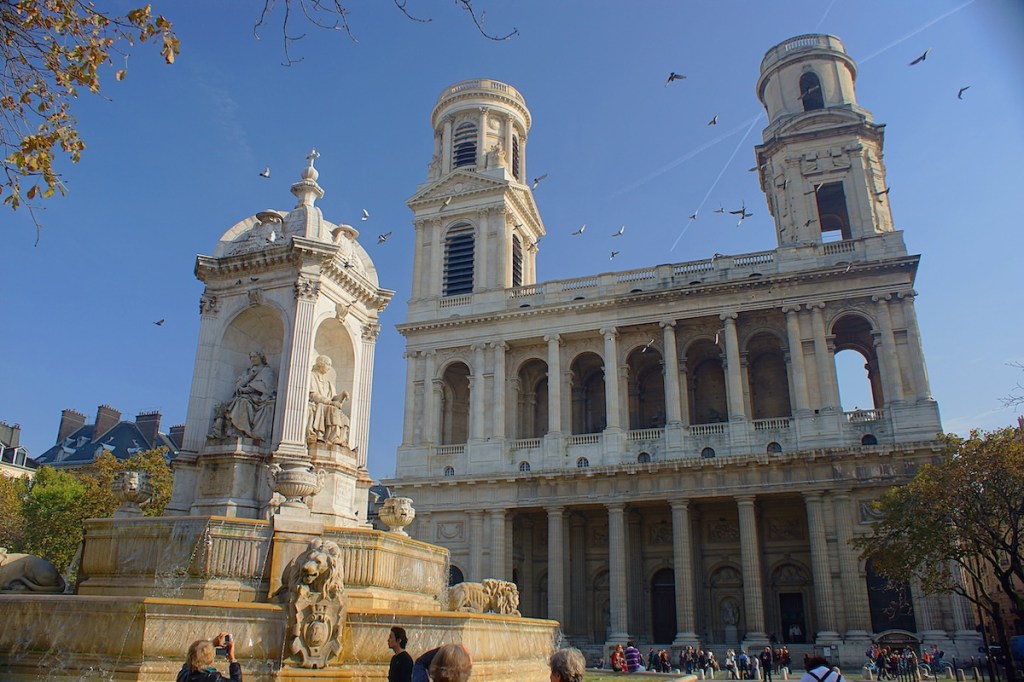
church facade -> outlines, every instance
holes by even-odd
[[[849,543],[870,529],[872,501],[936,457],[941,423],[930,389],[914,306],[918,256],[909,254],[891,219],[883,159],[883,129],[855,99],[856,65],[835,36],[805,34],[770,49],[763,60],[756,90],[770,120],[756,151],[760,182],[776,227],[778,248],[566,280],[535,281],[545,230],[526,176],[526,143],[532,120],[523,96],[510,85],[486,79],[455,84],[442,92],[430,117],[436,144],[427,179],[410,200],[416,239],[411,298],[405,323],[407,373],[403,434],[392,489],[416,501],[413,536],[450,549],[453,579],[502,578],[518,583],[523,615],[557,619],[573,644],[592,648],[631,639],[651,645],[765,646],[770,640],[788,643],[797,651],[831,646],[845,662],[859,664],[870,640],[937,644],[949,654],[976,652],[974,622],[964,604],[880,580]],[[863,356],[875,404],[862,410],[842,411],[834,354],[851,348]]]

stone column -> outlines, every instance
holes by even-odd
[[[676,324],[675,320],[664,320],[659,323],[663,330],[665,392],[666,396],[666,418],[667,424],[680,424],[682,419],[680,392],[678,354],[677,350],[675,328]]]
[[[688,372],[685,358],[680,358],[679,366],[680,384],[680,410],[683,424],[690,424],[690,397],[688,383]]]
[[[628,564],[627,572],[628,584],[627,593],[631,608],[628,609],[630,630],[635,632],[645,629],[645,624],[650,621],[644,616],[648,602],[643,597],[645,586],[643,580],[643,542],[641,518],[637,510],[633,509],[629,512],[626,522],[626,556]]]
[[[422,419],[424,420],[423,433],[423,439],[426,444],[434,445],[438,443],[438,420],[437,407],[439,403],[437,399],[437,394],[440,389],[440,381],[435,378],[435,367],[436,351],[430,350],[425,353],[424,372],[424,406]]]
[[[474,281],[473,292],[482,289],[488,289],[494,286],[489,270],[492,260],[497,270],[501,273],[504,253],[491,254],[491,230],[494,229],[490,209],[481,209],[476,212],[477,238],[475,246],[476,253],[481,255],[474,257],[474,271],[473,275]],[[500,286],[505,286],[499,273]],[[501,223],[503,230],[505,223],[503,217]],[[499,244],[504,243],[499,240],[495,240]]]
[[[565,580],[563,551],[564,543],[564,507],[558,506],[546,508],[548,520],[548,618],[564,624],[564,590]]]
[[[617,346],[616,340],[619,332],[613,327],[599,329],[604,341],[604,358],[603,356],[606,406],[606,429],[611,430],[619,430],[621,426],[620,414],[621,410],[621,404],[619,384]]]
[[[742,373],[738,336],[736,325],[737,313],[729,312],[719,315],[725,326],[725,335],[727,372],[727,389],[730,421],[741,421],[746,420],[744,401]]]
[[[479,107],[479,114],[477,131],[476,170],[483,170],[485,166],[486,151],[485,146],[486,141],[487,121],[489,111],[489,107]]]
[[[767,640],[764,622],[763,593],[759,541],[754,506],[756,499],[752,496],[736,497],[740,526],[741,561],[744,592],[745,620],[747,631],[744,640],[754,645]]]
[[[406,351],[403,356],[406,360],[406,386],[404,403],[402,447],[414,444],[415,440],[414,431],[415,427],[416,373],[418,366],[419,351]]]
[[[358,379],[358,385],[353,388],[354,403],[351,408],[351,424],[350,447],[357,452],[357,461],[359,466],[365,467],[367,462],[370,415],[372,388],[372,379],[376,340],[379,335],[381,327],[377,322],[371,322],[362,326],[361,335],[363,352],[359,358]]]
[[[483,520],[484,512],[480,510],[470,510],[466,512],[469,519],[469,560],[467,581],[478,582],[484,578],[482,561],[483,551]]]
[[[499,439],[506,439],[507,391],[505,354],[508,347],[504,341],[492,342],[494,367],[494,401],[492,413],[493,419],[493,430],[492,437]]]
[[[812,313],[812,322],[814,338],[814,348],[816,364],[822,399],[821,410],[838,409],[840,404],[835,366],[832,354],[829,349],[822,311],[825,307],[825,303],[816,303],[807,305]]]
[[[825,522],[822,506],[822,497],[820,492],[809,492],[804,494],[810,540],[810,545],[819,639],[825,637],[838,637],[835,624],[835,612],[830,564],[824,526]]]
[[[509,113],[504,116],[504,138],[503,142],[508,172],[510,176],[514,167],[513,158],[513,129],[514,125],[513,118]]]
[[[470,425],[470,439],[477,441],[484,439],[484,412],[485,396],[484,367],[485,363],[484,344],[479,343],[472,346],[473,354],[473,373],[470,379],[470,408],[471,412]]]
[[[786,318],[787,330],[787,340],[789,347],[793,380],[795,410],[797,414],[808,413],[810,403],[808,394],[805,361],[799,315],[800,305],[789,305],[782,308]]]
[[[917,292],[910,291],[897,294],[902,303],[903,315],[907,333],[909,347],[914,358],[913,369],[915,395],[917,400],[933,400],[930,386],[916,314],[913,302]]]
[[[904,401],[902,371],[898,358],[893,330],[890,310],[888,302],[891,298],[891,294],[872,296],[872,300],[876,303],[877,316],[880,330],[880,340],[878,356],[881,365],[880,369],[883,379],[885,406]]]
[[[432,256],[433,263],[428,275],[431,279],[431,287],[424,292],[425,297],[443,297],[445,293],[444,278],[445,268],[444,263],[445,249],[444,231],[440,219],[431,220],[433,226],[431,242],[433,251]]]
[[[451,172],[452,168],[452,158],[453,154],[452,143],[452,117],[446,116],[443,121],[441,161],[442,165],[442,170],[444,174]]]
[[[560,353],[560,337],[557,333],[543,337],[548,346],[547,372],[548,382],[548,435],[561,434],[561,407],[562,403],[561,392],[561,379],[562,375]]]
[[[587,611],[586,602],[587,588],[585,534],[585,519],[580,513],[572,513],[569,520],[569,538],[570,572],[569,580],[570,594],[567,609],[569,631],[575,634],[581,634],[586,632],[585,624]]]
[[[609,528],[609,575],[610,629],[609,642],[624,643],[629,639],[628,628],[628,601],[627,597],[628,585],[626,573],[626,556],[624,504],[620,503],[607,504]]]
[[[491,560],[490,577],[501,580],[506,580],[505,566],[506,562],[506,512],[504,508],[490,510],[491,528]]]
[[[695,632],[695,621],[694,578],[689,511],[689,500],[676,500],[670,502],[672,514],[673,542],[673,566],[675,587],[677,631],[672,647],[697,646],[699,638]]]
[[[319,282],[300,274],[295,284],[295,302],[296,308],[295,321],[287,347],[289,359],[286,394],[278,397],[276,409],[284,412],[280,438],[279,451],[295,455],[307,455],[305,435],[311,364],[311,352],[313,345],[313,329],[316,300],[319,294]],[[275,425],[282,422],[280,416],[275,415]]]
[[[537,591],[534,579],[533,553],[534,539],[534,522],[529,516],[521,515],[521,537],[523,541],[520,545],[522,552],[522,566],[519,574],[520,582],[520,592],[522,603],[527,608],[521,608],[524,616],[536,616],[538,612],[538,607],[535,596]]]
[[[853,533],[854,506],[849,491],[837,491],[832,493],[841,576],[843,601],[846,620],[847,637],[866,637],[870,628],[870,617],[868,609],[868,594],[865,580],[862,578],[859,568],[860,562],[858,554],[851,544]]]

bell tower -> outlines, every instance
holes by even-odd
[[[875,124],[871,113],[857,105],[854,85],[857,69],[838,37],[814,34],[795,37],[770,49],[762,60],[756,92],[767,113],[769,122],[763,133],[763,143],[756,148],[761,185],[775,221],[779,246],[864,239],[893,232],[883,158],[883,125]]]
[[[513,87],[495,80],[483,79],[461,82],[443,90],[430,116],[434,134],[434,152],[428,167],[427,180],[407,202],[414,213],[415,247],[410,319],[435,311],[438,299],[467,296],[535,283],[538,242],[545,233],[526,175],[526,143],[531,124],[530,113],[521,94]]]

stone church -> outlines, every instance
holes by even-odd
[[[936,457],[941,423],[929,385],[914,304],[918,256],[909,254],[891,216],[883,158],[883,129],[855,97],[856,65],[833,35],[803,35],[779,44],[765,53],[756,89],[769,119],[756,153],[760,183],[776,228],[778,248],[566,280],[536,281],[545,230],[527,179],[527,139],[533,121],[522,94],[508,84],[486,79],[461,82],[443,90],[430,116],[436,144],[426,180],[407,203],[414,213],[415,257],[407,320],[398,327],[408,343],[404,425],[392,489],[416,501],[414,536],[450,549],[452,580],[508,579],[519,585],[523,615],[557,619],[570,642],[592,650],[630,638],[647,645],[732,647],[787,642],[795,652],[828,649],[847,664],[860,663],[870,640],[939,646],[950,655],[975,653],[979,639],[963,602],[923,595],[917,585],[887,585],[850,545],[851,539],[869,532],[871,501]],[[845,349],[862,354],[875,403],[868,408],[842,411],[834,354]]]

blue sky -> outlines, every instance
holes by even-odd
[[[1016,0],[893,0],[752,2],[477,0],[492,32],[520,31],[504,43],[485,40],[454,3],[409,0],[409,9],[434,21],[414,24],[385,1],[350,0],[350,22],[358,43],[340,33],[295,27],[309,34],[290,48],[300,63],[284,67],[279,7],[255,40],[256,2],[154,2],[175,24],[183,49],[175,66],[165,66],[153,49],[137,48],[128,62],[128,80],[116,84],[110,70],[103,98],[85,97],[75,105],[87,150],[78,165],[62,164],[69,196],[46,204],[40,243],[27,214],[0,210],[3,235],[0,420],[21,424],[23,444],[37,455],[54,443],[62,408],[75,408],[93,418],[98,404],[107,402],[128,416],[154,408],[163,412],[163,429],[184,421],[198,333],[201,284],[191,275],[196,254],[211,254],[219,236],[236,222],[265,208],[291,209],[290,190],[311,147],[317,148],[325,218],[355,225],[378,268],[381,286],[396,290],[377,347],[369,458],[371,476],[391,477],[400,434],[404,376],[403,341],[393,327],[404,319],[412,263],[411,214],[404,202],[425,179],[433,143],[428,114],[442,88],[462,80],[486,76],[510,83],[523,93],[534,119],[528,143],[528,176],[549,175],[534,193],[549,233],[538,254],[539,280],[549,280],[773,248],[775,230],[751,167],[765,121],[754,91],[761,57],[774,45],[798,34],[820,32],[838,35],[859,65],[858,101],[886,126],[886,160],[893,218],[912,253],[921,253],[917,306],[931,382],[947,431],[1013,423],[1016,413],[999,404],[1024,374],[1006,365],[1023,359],[1019,257],[1024,243],[1017,204],[1024,149],[1024,4]],[[711,211],[743,204],[754,214],[739,228]],[[624,223],[627,238],[614,240],[621,254],[610,264],[611,233]],[[845,392],[845,408],[870,402],[861,394]],[[688,79],[663,87],[669,71],[685,73]],[[907,63],[930,47],[928,60],[911,68]],[[586,221],[586,240],[568,236]],[[395,236],[378,247],[375,235],[389,231]],[[123,13],[132,3],[100,3]]]

